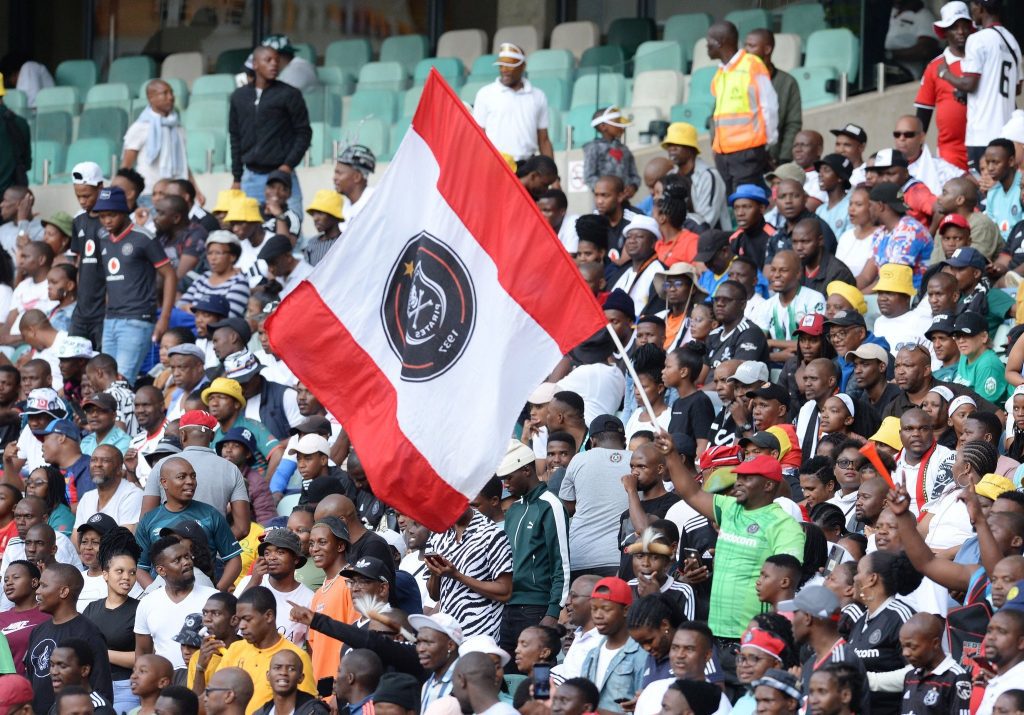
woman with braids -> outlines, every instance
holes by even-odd
[[[625,426],[627,444],[635,433],[643,430],[656,432],[660,429],[668,429],[670,423],[671,413],[665,400],[666,386],[662,378],[666,363],[665,352],[655,343],[646,343],[637,349],[633,358],[634,365],[640,384],[633,386],[638,406],[632,413]],[[651,417],[643,406],[640,394],[641,389],[645,393],[655,413],[656,425],[652,426]]]
[[[41,611],[36,600],[36,594],[41,576],[40,569],[33,563],[26,560],[17,560],[10,563],[3,577],[3,589],[5,597],[15,605],[12,609],[0,612],[0,632],[5,635],[12,654],[16,670],[20,675],[25,675],[24,657],[29,645],[31,632],[35,626],[50,619],[50,615]]]
[[[672,677],[669,654],[675,630],[685,619],[681,610],[677,608],[675,603],[658,592],[635,600],[627,613],[627,625],[630,637],[640,645],[648,654],[643,679],[643,687],[654,681]]]
[[[91,602],[82,612],[106,636],[114,696],[112,705],[117,713],[126,712],[139,705],[138,698],[132,694],[129,681],[135,660],[135,641],[134,624],[139,601],[130,595],[136,587],[136,569],[141,550],[132,532],[125,527],[115,526],[103,535],[99,548],[99,561],[107,588],[107,597]]]
[[[666,430],[671,434],[677,451],[695,461],[706,449],[711,426],[715,416],[714,406],[709,397],[696,386],[705,364],[708,349],[703,342],[689,342],[672,352],[666,359],[661,377],[665,385],[676,389],[679,396],[673,403]]]
[[[961,497],[967,485],[975,485],[987,474],[995,472],[998,458],[996,447],[986,440],[972,440],[964,443],[956,453],[951,469],[951,475],[954,482],[939,498],[927,504],[919,519],[918,530],[925,535],[925,542],[935,551],[958,548],[975,534],[967,508]]]
[[[904,553],[879,550],[866,555],[858,564],[854,580],[855,597],[867,610],[853,625],[848,640],[868,672],[872,715],[894,715],[900,711],[905,672],[908,668],[902,655],[899,632],[904,623],[914,614],[914,610],[896,597],[909,595],[919,587],[923,578]]]
[[[51,465],[34,469],[25,482],[25,488],[26,496],[34,496],[45,500],[49,516],[48,523],[55,531],[70,537],[74,526],[75,517],[70,508],[66,492],[67,488],[65,479],[58,467]]]
[[[661,262],[667,267],[679,262],[692,262],[697,252],[698,235],[686,227],[688,191],[675,176],[666,176],[661,181],[663,188],[661,196],[653,202],[653,216],[659,226],[661,237],[655,245],[655,252]]]

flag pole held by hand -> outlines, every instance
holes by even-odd
[[[646,411],[650,418],[651,424],[654,431],[658,430],[655,413],[638,377],[631,359],[628,355],[624,346],[610,323],[605,326],[611,336],[619,354],[624,362],[629,373],[638,389],[639,396]]]

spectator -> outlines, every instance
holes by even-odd
[[[269,277],[276,280],[282,287],[280,294],[282,298],[286,296],[300,284],[312,271],[312,266],[303,259],[294,258],[292,241],[286,236],[280,235],[273,235],[263,245],[258,255],[258,259],[266,263],[268,268]]]
[[[457,621],[449,615],[439,612],[431,616],[414,615],[409,618],[409,623],[416,632],[416,652],[423,670],[430,674],[421,688],[421,711],[425,712],[430,705],[451,693],[453,671],[458,658],[458,647],[464,642],[461,628]]]
[[[274,48],[278,53],[280,70],[278,76],[279,80],[303,92],[320,87],[321,82],[318,78],[315,65],[303,57],[297,55],[295,47],[291,45],[288,36],[279,34],[273,34],[264,38],[259,45]]]
[[[167,421],[179,420],[186,411],[184,407],[186,401],[197,389],[207,382],[204,370],[205,352],[195,344],[185,343],[168,349],[168,358],[171,371],[173,388],[167,396]]]
[[[977,184],[969,177],[959,177],[949,181],[944,185],[936,205],[937,211],[947,217],[954,214],[966,219],[970,232],[970,245],[990,260],[997,261],[998,273],[1006,272],[1008,260],[1014,252],[1001,243],[998,226],[979,208],[980,197]],[[941,240],[936,243],[932,253],[932,264],[947,258]],[[942,234],[942,225],[940,221],[939,233]],[[1012,259],[1008,264],[1012,266]]]
[[[256,688],[252,677],[242,667],[225,667],[211,676],[210,685],[204,690],[203,701],[205,712],[211,715],[251,715],[259,705],[255,702]],[[258,697],[270,694],[268,678],[265,692]],[[188,696],[193,694],[187,691]],[[263,679],[259,679],[263,685]]]
[[[623,580],[613,577],[605,577],[597,582],[591,595],[591,609],[595,627],[604,638],[602,643],[594,647],[586,657],[582,669],[583,677],[599,685],[599,707],[610,712],[624,712],[623,703],[635,705],[636,695],[641,689],[647,653],[629,635],[626,613],[634,600],[629,587]]]
[[[900,629],[900,639],[905,659],[914,669],[905,676],[904,689],[910,695],[900,707],[923,713],[947,713],[969,708],[971,687],[970,678],[966,671],[942,650],[943,630],[942,621],[930,614],[919,613],[911,617]],[[929,694],[934,691],[940,694],[939,700],[933,703],[934,697]]]
[[[418,683],[414,677],[406,673],[390,672],[382,675],[379,681],[378,686],[372,697],[374,709],[380,715],[417,715],[420,707],[420,700],[418,690]]]
[[[172,262],[180,285],[186,285],[189,274],[199,267],[204,250],[204,242],[208,235],[207,230],[188,216],[189,207],[184,199],[176,195],[165,195],[157,201],[154,207],[153,221],[157,240],[162,245]]]
[[[84,402],[83,408],[85,412],[90,433],[81,439],[82,454],[90,456],[98,445],[110,445],[116,448],[122,455],[127,450],[131,440],[127,433],[115,424],[117,413],[117,404],[113,396],[107,393],[99,393]]]
[[[856,670],[844,664],[837,663],[827,665],[813,675],[809,684],[807,697],[808,705],[814,712],[831,715],[852,715],[856,712],[866,685],[859,676]]]
[[[872,219],[878,227],[872,239],[872,256],[858,280],[867,280],[866,284],[857,286],[863,289],[875,282],[880,266],[890,263],[901,263],[912,267],[914,287],[919,289],[932,249],[932,237],[921,223],[907,214],[909,209],[902,199],[900,187],[893,183],[884,182],[876,185],[870,192],[870,210]]]
[[[824,153],[824,139],[819,132],[812,130],[802,130],[794,137],[793,152],[793,161],[803,172],[803,186],[807,197],[805,203],[806,209],[811,212],[815,211],[820,204],[826,201],[826,195],[821,189],[815,164],[821,159]]]
[[[800,259],[802,266],[801,286],[824,296],[828,285],[835,281],[851,285],[856,282],[849,268],[832,254],[826,251],[820,224],[817,220],[805,219],[794,226],[792,237],[793,250]],[[825,168],[826,173],[831,170]]]
[[[567,680],[581,676],[584,658],[597,644],[600,636],[597,632],[592,618],[590,594],[600,578],[596,575],[588,574],[573,579],[566,604],[566,610],[569,620],[569,625],[575,626],[572,640],[561,663],[553,669],[553,673]]]
[[[216,378],[202,393],[203,400],[210,410],[210,414],[217,420],[218,425],[213,437],[214,447],[229,430],[235,428],[248,429],[254,436],[259,449],[256,465],[267,473],[273,473],[280,458],[280,442],[270,434],[265,426],[244,416],[243,410],[247,402],[241,387],[236,380],[225,378]]]
[[[814,164],[819,176],[819,185],[827,198],[816,210],[816,215],[825,221],[836,236],[842,235],[848,228],[850,219],[849,212],[849,203],[850,179],[853,169],[852,163],[840,154],[829,154]]]
[[[736,217],[737,230],[728,238],[735,256],[749,257],[755,264],[758,271],[764,271],[764,254],[769,242],[777,231],[764,220],[764,214],[769,204],[768,194],[762,187],[752,184],[744,184],[737,187],[736,191],[730,195],[728,201]]]
[[[301,216],[287,206],[292,190],[292,178],[290,174],[284,171],[276,170],[269,174],[266,181],[263,200],[261,207],[261,215],[264,220],[263,226],[266,233],[273,235],[284,235],[294,245],[301,231]]]
[[[853,167],[849,183],[855,188],[866,181],[866,166],[863,156],[867,141],[867,135],[864,129],[856,124],[850,123],[839,129],[833,129],[829,132],[836,137],[834,151],[850,160]]]
[[[50,620],[50,616],[40,610],[36,595],[41,575],[40,571],[36,564],[26,560],[17,560],[8,565],[4,578],[4,590],[7,600],[14,604],[12,609],[0,612],[0,627],[4,632],[17,674],[24,676],[28,673],[25,659],[32,631],[37,625]]]
[[[460,658],[454,669],[451,693],[458,701],[463,712],[482,713],[486,712],[492,715],[510,715],[519,712],[510,705],[499,700],[498,680],[495,665],[488,655],[481,653],[469,653]]]
[[[343,197],[338,192],[328,189],[317,191],[311,203],[306,210],[310,217],[318,234],[307,239],[303,251],[304,258],[307,263],[314,266],[321,261],[340,236],[340,225],[345,220],[343,214]]]
[[[259,450],[252,433],[244,428],[234,427],[227,431],[217,445],[216,450],[217,454],[230,462],[242,473],[251,506],[253,520],[261,524],[266,524],[277,516],[274,499],[271,494],[264,474],[255,468],[255,460]]]
[[[326,705],[313,696],[298,689],[306,675],[302,658],[291,650],[277,651],[271,658],[267,676],[273,695],[272,700],[266,703],[256,711],[256,715],[269,715],[273,713],[293,712],[297,715],[327,715],[330,711]],[[338,703],[343,701],[339,696]]]
[[[49,669],[54,692],[56,713],[63,713],[69,711],[76,712],[80,711],[63,702],[66,688],[68,699],[80,698],[86,702],[95,715],[115,715],[114,709],[110,706],[110,702],[99,693],[91,691],[89,676],[95,664],[92,651],[88,643],[79,638],[64,639],[50,654]]]
[[[124,477],[122,455],[118,449],[110,445],[99,445],[92,453],[89,466],[90,476],[95,488],[84,493],[79,500],[75,516],[75,532],[94,515],[100,513],[106,514],[112,517],[116,523],[133,529],[139,520],[142,501],[142,490]]]
[[[124,464],[126,472],[136,478],[132,481],[138,484],[144,484],[150,473],[151,469],[145,457],[153,452],[158,444],[163,440],[167,422],[166,413],[163,407],[163,394],[154,386],[143,386],[137,391],[134,405],[136,418],[139,424],[140,430],[130,441],[128,450],[124,453]]]
[[[660,231],[660,238],[655,245],[655,253],[663,265],[670,266],[682,261],[690,262],[694,260],[698,244],[698,235],[685,227],[687,215],[688,192],[681,183],[671,182],[664,189],[660,198],[654,202],[653,217],[657,221]]]
[[[473,104],[474,119],[485,131],[488,137],[499,151],[509,154],[517,163],[538,153],[553,158],[553,151],[548,132],[548,104],[545,94],[524,78],[526,67],[526,55],[522,49],[513,43],[504,42],[500,46],[496,63],[499,68],[499,76],[494,82],[483,87],[479,90]]]
[[[42,241],[45,233],[44,224],[33,212],[35,197],[26,184],[12,184],[0,193],[0,218],[5,222],[0,228],[0,245],[14,261],[18,258],[18,251],[31,242]],[[2,104],[2,95],[0,95],[0,115],[7,111]],[[70,217],[64,214],[68,219],[67,224],[70,224]],[[9,132],[11,127],[4,122]]]
[[[256,265],[259,250],[268,237],[262,225],[263,221],[257,200],[252,198],[246,197],[234,200],[230,205],[223,221],[228,229],[238,238],[241,249],[241,255],[236,262],[237,267],[248,278],[258,272]]]
[[[147,105],[125,134],[122,155],[122,168],[135,168],[144,179],[146,190],[142,192],[143,202],[151,198],[153,188],[158,179],[186,179],[194,183],[195,179],[189,166],[186,148],[186,133],[176,108],[173,87],[161,79],[152,79],[145,86]]]
[[[784,250],[774,255],[769,268],[770,285],[776,293],[763,304],[754,322],[762,327],[768,337],[767,342],[771,361],[781,363],[796,353],[796,327],[806,314],[824,313],[825,297],[821,293],[801,285],[802,279],[801,260],[798,254],[791,250]]]
[[[719,324],[710,334],[707,339],[708,354],[705,361],[711,368],[715,368],[723,362],[731,360],[747,360],[768,362],[768,345],[762,328],[744,316],[746,304],[746,290],[741,284],[728,279],[720,285],[712,300],[715,321]]]
[[[770,29],[760,28],[748,33],[745,39],[744,48],[746,52],[758,56],[768,70],[778,103],[778,141],[769,144],[768,151],[772,162],[776,165],[786,162],[792,161],[792,147],[795,136],[802,128],[802,107],[799,86],[793,76],[772,64],[772,54],[775,48],[775,35]]]
[[[631,199],[640,186],[640,179],[633,156],[629,149],[621,140],[626,128],[632,124],[631,119],[619,107],[609,106],[594,112],[591,125],[600,136],[584,144],[584,179],[589,189],[593,190],[595,182],[602,176],[618,176],[624,182],[626,198]]]
[[[253,421],[260,421],[275,438],[284,439],[293,427],[298,427],[305,419],[298,407],[296,390],[284,384],[271,381],[262,374],[263,367],[249,350],[239,350],[224,359],[225,377],[238,382],[243,386],[246,403],[243,404],[245,417]],[[237,319],[228,319],[212,326],[219,334],[226,323],[236,332],[241,328]]]
[[[295,572],[305,564],[306,559],[303,555],[299,538],[287,529],[277,528],[265,532],[257,549],[258,557],[253,565],[251,574],[243,577],[234,589],[240,599],[247,592],[261,586],[270,591],[277,604],[277,631],[291,642],[301,647],[306,643],[306,626],[293,622],[289,617],[291,602],[307,608],[313,599],[313,591],[295,579]]]
[[[5,195],[11,186],[27,187],[28,183],[28,170],[32,166],[31,145],[31,135],[27,121],[9,109],[4,103],[3,75],[0,73],[0,134],[3,138],[3,145],[13,150],[5,153],[0,169],[0,194]]]
[[[960,357],[954,382],[972,388],[977,394],[995,404],[1001,404],[1010,392],[1004,376],[1005,371],[1002,363],[994,352],[989,347],[989,336],[986,322],[981,315],[968,311],[957,317],[952,334],[960,352]]]
[[[651,443],[638,445],[630,458],[630,472],[622,477],[620,481],[627,495],[629,507],[619,517],[618,539],[620,547],[627,547],[637,542],[650,524],[657,519],[664,519],[668,510],[680,500],[678,495],[667,491],[664,486],[666,471],[664,461]],[[626,551],[621,555],[618,575],[623,578],[633,578],[631,551]]]
[[[897,345],[907,342],[925,343],[924,334],[930,326],[929,317],[917,311],[911,311],[911,301],[917,294],[913,284],[912,270],[910,266],[895,263],[880,266],[879,279],[874,288],[881,316],[875,320],[874,331],[875,335],[885,340],[890,346],[891,351],[895,356]]]
[[[163,689],[167,688],[172,683],[173,671],[171,664],[167,659],[156,655],[145,655],[136,659],[131,670],[131,692],[139,704],[136,715],[143,713],[155,712],[156,703]]]
[[[831,227],[810,209],[811,203],[805,185],[794,179],[785,178],[778,184],[776,195],[780,221],[777,225],[777,231],[769,243],[765,258],[766,265],[770,264],[772,259],[777,252],[791,248],[793,230],[800,221],[808,218],[818,221],[821,232],[824,237],[827,252],[834,253],[837,247],[837,241]],[[818,186],[817,172],[813,170],[815,186]],[[822,202],[827,198],[822,191]],[[813,203],[816,208],[820,203]]]
[[[937,44],[931,28],[934,17],[921,0],[896,0],[893,7],[885,40],[886,59],[895,63],[901,69],[915,80],[920,79],[926,62],[936,54]]]
[[[691,218],[712,228],[729,224],[726,208],[726,198],[730,192],[726,190],[726,184],[718,170],[709,166],[699,156],[700,151],[697,141],[697,129],[692,125],[682,122],[676,122],[669,126],[666,136],[661,145],[675,166],[675,172],[691,181],[690,193],[692,206]]]
[[[70,263],[64,262],[51,268],[47,275],[47,297],[50,307],[46,315],[53,328],[64,333],[69,332],[74,311],[77,305],[78,293],[78,272],[76,267]],[[66,352],[71,349],[65,338],[60,347],[62,352]],[[77,348],[82,345],[86,338],[77,338],[74,344]],[[92,353],[92,346],[90,341],[89,346],[90,358]]]
[[[758,679],[752,682],[754,699],[758,709],[762,709],[762,703],[772,712],[789,715],[797,713],[802,699],[802,695],[795,677],[787,671],[779,669],[770,668]]]
[[[1024,634],[1024,612],[1021,608],[1021,600],[1019,596],[1009,601],[991,617],[983,643],[986,652],[986,656],[995,668],[996,675],[990,677],[986,685],[983,697],[976,711],[982,715],[990,715],[995,712],[995,702],[1002,695],[1019,684],[1019,678],[1024,669],[1021,665],[1024,661],[1024,650],[1021,646],[1021,638]]]
[[[74,166],[71,173],[75,196],[82,212],[73,219],[71,253],[78,259],[79,297],[72,319],[71,334],[89,339],[94,347],[102,345],[104,315],[106,308],[106,269],[98,257],[101,246],[100,231],[102,227],[94,207],[104,186],[105,181],[102,169],[93,162],[84,162]]]
[[[25,488],[25,496],[37,497],[45,502],[45,509],[48,514],[47,524],[56,531],[70,537],[74,527],[75,516],[71,509],[68,501],[66,481],[61,469],[52,465],[47,465],[32,472],[26,481]]]
[[[996,138],[988,144],[982,159],[985,170],[985,175],[991,184],[987,190],[985,200],[985,212],[998,227],[1004,241],[1008,239],[1010,230],[1021,220],[1021,172],[1018,170],[1013,143],[1006,139]]]

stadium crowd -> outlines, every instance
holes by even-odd
[[[916,46],[948,45],[924,69],[916,104],[881,141],[852,121],[831,131],[835,145],[800,125],[799,90],[771,62],[773,33],[716,22],[707,34],[708,52],[722,64],[714,78],[713,157],[704,159],[691,124],[669,125],[660,155],[640,169],[621,137],[631,120],[618,106],[599,109],[584,157],[594,213],[570,216],[547,135],[547,99],[526,79],[526,53],[503,44],[494,83],[480,90],[472,115],[511,166],[593,291],[624,350],[603,330],[570,352],[529,397],[500,465],[454,525],[438,534],[377,498],[343,427],[274,353],[264,329],[267,317],[328,253],[372,196],[376,158],[366,146],[348,146],[337,159],[333,187],[317,187],[306,207],[294,170],[310,144],[309,119],[298,86],[306,75],[286,38],[273,36],[252,51],[247,82],[231,96],[232,187],[208,206],[189,173],[171,86],[151,81],[148,108],[125,135],[122,169],[110,180],[95,163],[71,171],[80,213],[36,216],[14,120],[0,122],[10,152],[0,155],[0,432],[4,458],[0,490],[0,704],[5,714],[217,715],[614,714],[1004,715],[1024,712],[1024,217],[1024,114],[1014,110],[1022,76],[1019,44],[999,23],[1000,0],[953,1],[922,26],[920,1],[900,0],[892,20],[933,34],[894,53],[910,61]],[[934,115],[939,145],[925,142]],[[317,231],[303,236],[303,209]]]

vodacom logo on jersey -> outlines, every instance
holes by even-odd
[[[117,257],[110,257],[107,262],[107,281],[124,280],[125,276],[119,274],[121,269],[121,263]]]

